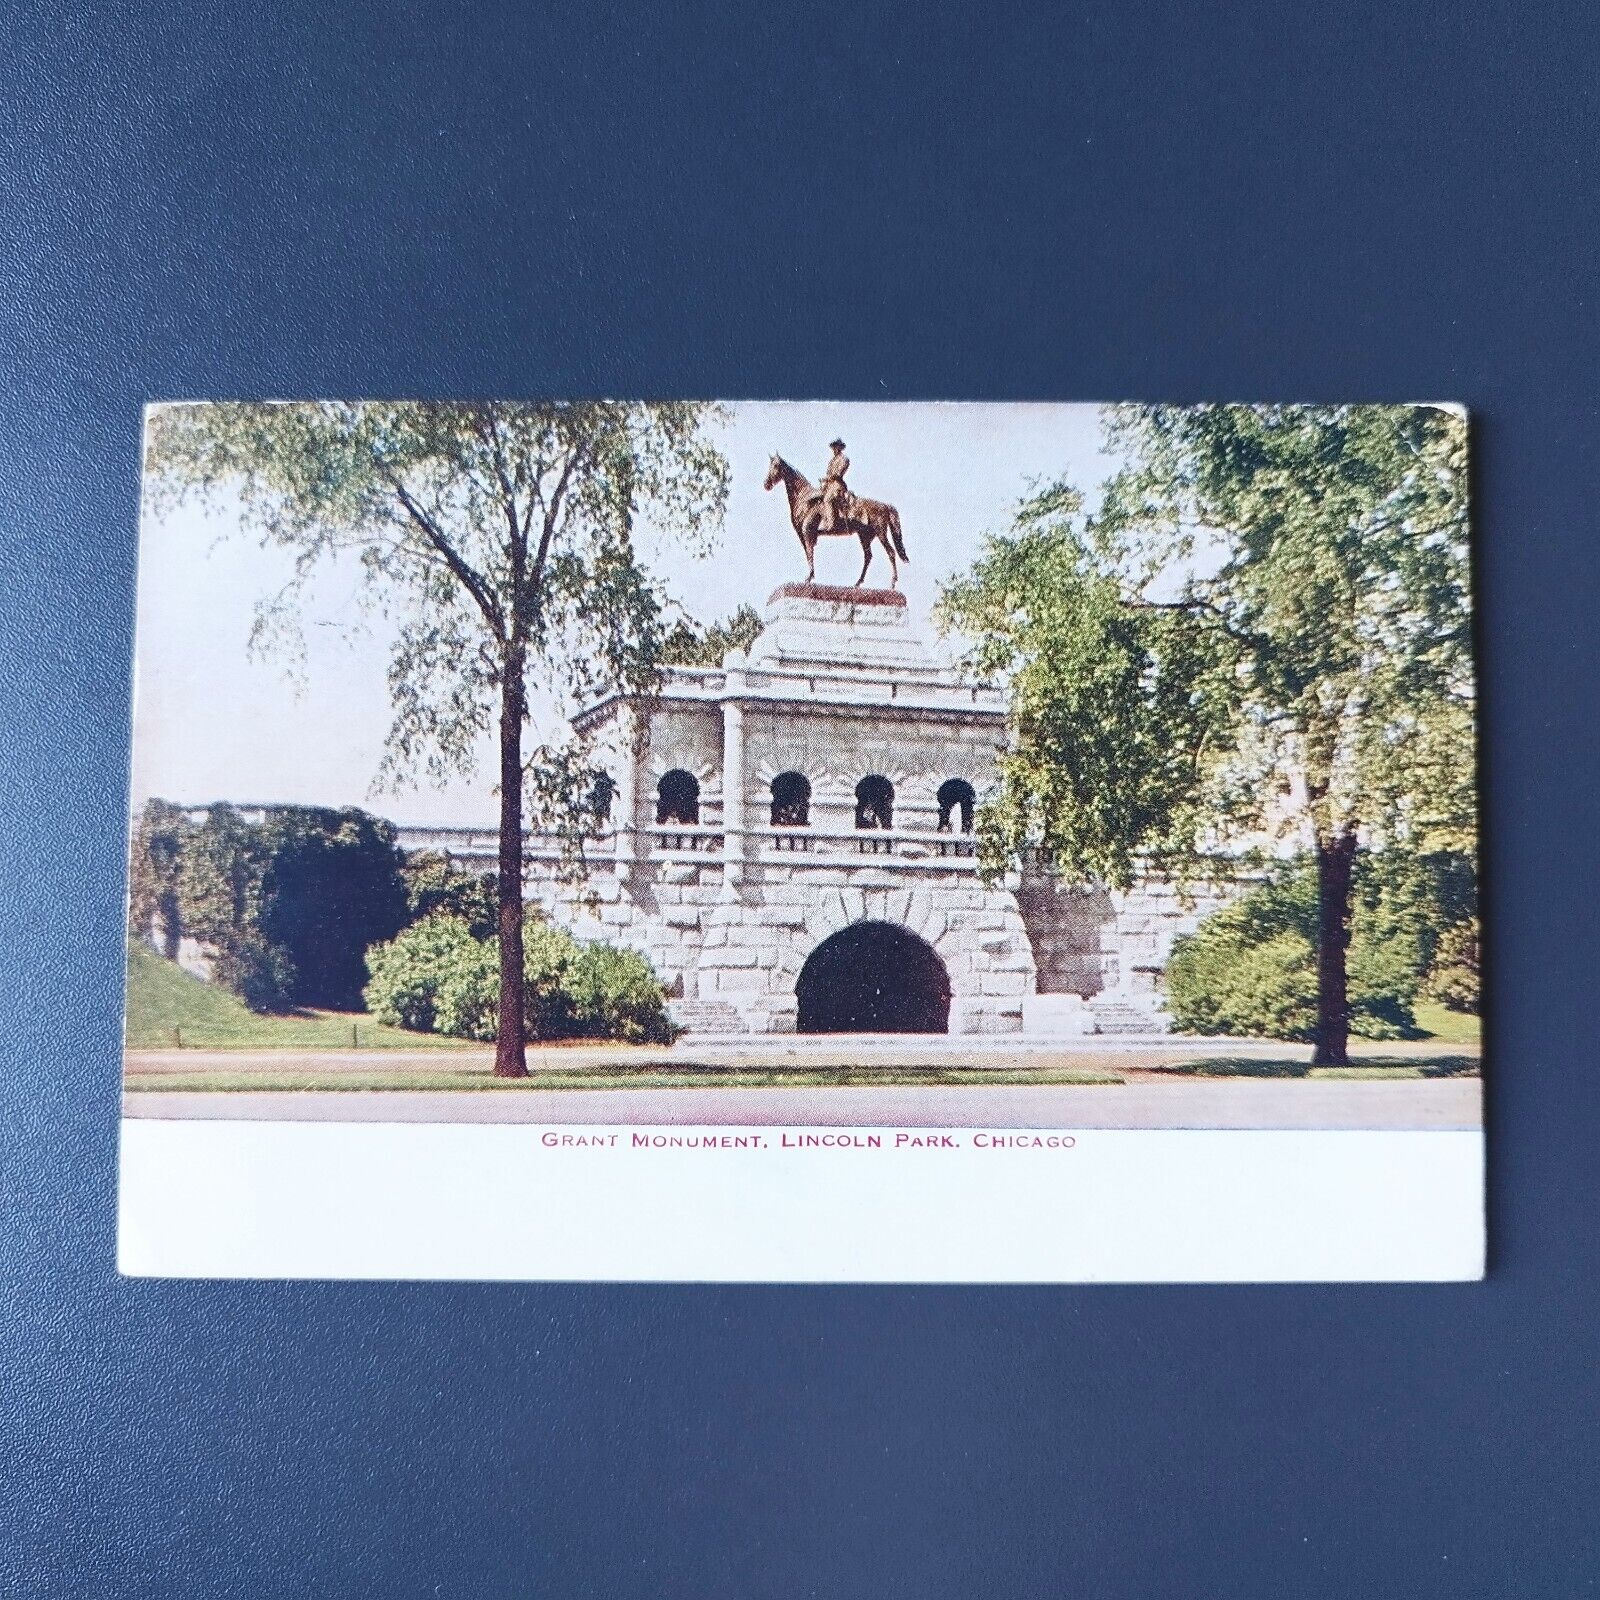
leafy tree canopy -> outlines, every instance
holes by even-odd
[[[1144,406],[1107,409],[1108,450],[1123,461],[1092,516],[1070,483],[1047,484],[1021,506],[1012,531],[987,543],[973,571],[944,592],[943,619],[973,640],[975,665],[1011,682],[1012,724],[999,798],[980,817],[980,858],[989,872],[1035,848],[1068,875],[1126,886],[1143,865],[1176,875],[1219,874],[1217,857],[1294,842],[1316,854],[1319,886],[1317,1061],[1345,1061],[1351,878],[1358,843],[1404,842],[1417,851],[1472,850],[1475,821],[1466,423],[1456,412],[1429,406]]]
[[[699,627],[687,619],[680,619],[667,635],[661,658],[663,663],[690,666],[720,666],[725,656],[732,650],[748,651],[763,630],[763,622],[758,612],[751,605],[743,604],[728,618]]]
[[[1107,410],[1108,447],[1124,461],[1092,517],[1071,484],[1048,484],[1025,501],[1009,534],[989,540],[972,574],[945,590],[942,617],[973,640],[976,666],[1011,682],[1014,747],[1002,761],[1002,794],[985,818],[991,861],[1040,845],[1070,874],[1127,884],[1140,858],[1192,871],[1213,851],[1271,831],[1306,828],[1324,841],[1359,827],[1424,851],[1470,847],[1474,829],[1473,706],[1468,582],[1466,432],[1461,416],[1432,407],[1138,407]]]
[[[293,577],[259,609],[254,644],[298,650],[302,593],[323,559],[343,553],[357,559],[369,582],[368,603],[397,626],[388,679],[395,709],[384,776],[393,782],[419,767],[436,779],[471,770],[478,738],[490,729],[509,665],[565,707],[604,684],[630,690],[649,686],[667,634],[664,596],[634,555],[634,519],[647,506],[655,526],[703,548],[718,528],[727,489],[727,464],[701,430],[709,408],[696,404],[324,402],[169,406],[151,416],[148,455],[158,505],[195,494],[209,501],[235,496],[245,525],[266,541],[296,552]]]
[[[324,558],[343,554],[360,562],[371,604],[388,616],[395,632],[388,682],[394,711],[384,775],[392,782],[421,769],[438,778],[471,769],[480,737],[497,728],[500,843],[496,880],[500,977],[496,1073],[524,1076],[522,847],[525,797],[535,801],[535,819],[581,856],[581,840],[603,808],[602,776],[579,740],[561,734],[530,754],[524,747],[533,689],[558,716],[603,686],[633,695],[653,688],[667,630],[663,595],[635,555],[634,520],[647,509],[656,529],[704,547],[719,527],[727,493],[727,464],[702,429],[714,410],[701,404],[596,402],[239,404],[165,407],[153,414],[149,432],[149,476],[156,496],[234,497],[247,526],[295,554],[294,574],[284,591],[260,612],[256,638],[291,643],[298,635],[300,591]]]

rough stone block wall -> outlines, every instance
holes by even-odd
[[[719,858],[702,863],[640,862],[631,874],[594,873],[583,898],[537,870],[529,875],[530,897],[556,921],[583,938],[604,938],[646,954],[672,994],[689,1000],[726,1002],[738,1012],[743,1025],[756,1033],[793,1032],[798,1008],[796,988],[805,961],[821,942],[855,922],[880,921],[903,926],[930,943],[945,967],[952,991],[951,1032],[1009,1032],[1021,1028],[1022,998],[1034,991],[1035,967],[1032,948],[1013,894],[1006,888],[984,888],[970,870],[909,869],[878,864],[815,867],[769,862],[749,865],[737,888],[725,884]]]
[[[805,960],[825,938],[858,921],[881,921],[904,926],[934,947],[950,979],[952,1033],[1020,1030],[1023,997],[1039,994],[1155,996],[1174,940],[1232,897],[1215,889],[1184,896],[1171,884],[1149,880],[1124,893],[1072,886],[1032,873],[1015,887],[984,886],[970,869],[911,868],[891,860],[855,865],[749,862],[738,886],[727,885],[719,855],[700,861],[643,861],[620,875],[610,863],[598,864],[583,892],[557,885],[548,873],[530,873],[530,896],[556,921],[583,938],[603,938],[647,955],[673,997],[730,1004],[748,1029],[762,1033],[794,1031],[797,1010],[796,987]]]
[[[1184,894],[1170,883],[1146,878],[1124,893],[1099,887],[1071,885],[1042,872],[1031,872],[1023,877],[1016,897],[1038,961],[1038,993],[1079,994],[1087,999],[1110,990],[1152,995],[1160,990],[1163,971],[1176,939],[1235,896],[1236,890],[1199,886]]]

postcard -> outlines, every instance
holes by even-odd
[[[125,1273],[170,1276],[925,1282],[1448,1280],[1480,1277],[1485,1259],[1467,416],[1459,406],[583,401],[159,403],[146,414],[133,757],[119,1255]]]

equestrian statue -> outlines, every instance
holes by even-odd
[[[764,488],[770,490],[781,481],[787,493],[791,523],[805,553],[808,565],[807,582],[815,582],[815,548],[818,538],[833,535],[855,535],[863,549],[863,565],[855,586],[862,587],[873,556],[875,542],[882,545],[891,564],[891,588],[898,588],[898,561],[910,561],[902,537],[899,514],[893,505],[855,495],[846,487],[845,476],[850,466],[842,439],[831,441],[832,454],[820,486],[813,486],[807,478],[778,455],[772,456]]]

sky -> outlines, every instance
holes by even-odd
[[[290,574],[290,557],[241,532],[232,509],[185,507],[163,517],[148,516],[141,531],[132,799],[137,808],[153,795],[191,805],[216,800],[362,806],[404,824],[494,825],[493,754],[486,746],[475,777],[437,789],[427,779],[397,792],[375,788],[391,713],[385,677],[391,635],[362,606],[355,565],[324,567],[305,594],[306,657],[297,682],[282,659],[252,657],[247,647],[257,602],[279,590]],[[942,583],[970,567],[986,534],[1004,531],[1031,484],[1066,477],[1091,498],[1115,464],[1101,453],[1098,408],[1091,405],[738,402],[714,434],[731,467],[731,488],[723,534],[711,554],[697,557],[641,527],[638,551],[676,599],[700,622],[724,617],[744,602],[760,607],[777,584],[805,579],[805,566],[780,487],[763,492],[769,457],[777,452],[817,482],[836,434],[846,440],[852,490],[897,505],[911,562],[900,573],[913,618],[924,626]],[[853,584],[861,553],[854,538],[832,538],[817,545],[817,581]],[[867,582],[888,584],[888,566],[879,550]]]

